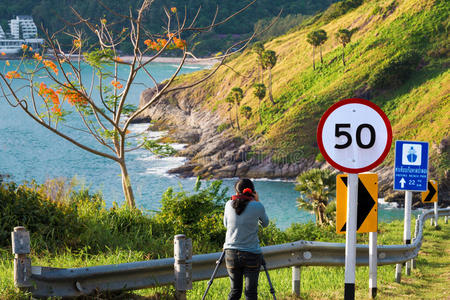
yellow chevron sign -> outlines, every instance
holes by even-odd
[[[433,203],[438,201],[438,185],[436,181],[434,180],[429,180],[428,183],[428,187],[427,191],[421,193],[422,195],[422,202],[425,203]]]
[[[378,176],[374,173],[358,174],[358,197],[357,220],[357,233],[373,232],[377,232],[378,218],[377,208],[378,198]],[[339,174],[336,179],[336,200],[337,204],[336,213],[336,233],[345,233],[346,229],[347,194],[347,174]]]

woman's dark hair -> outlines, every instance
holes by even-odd
[[[232,206],[235,210],[238,215],[240,215],[245,209],[249,201],[253,199],[255,190],[253,183],[250,179],[244,178],[239,180],[235,183],[235,190],[238,195],[238,197],[234,200],[233,201]]]

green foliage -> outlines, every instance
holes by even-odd
[[[344,48],[349,42],[350,44],[352,32],[350,30],[346,29],[340,29],[335,33],[336,37],[338,40],[343,46]]]
[[[234,99],[234,103],[239,106],[241,101],[243,97],[243,92],[241,88],[239,87],[233,87],[230,93],[231,97]]]
[[[240,108],[240,112],[246,119],[250,119],[252,115],[252,108],[249,106],[245,105]]]
[[[261,56],[264,51],[265,50],[264,45],[262,42],[258,41],[259,42],[255,42],[252,46],[252,51],[256,53],[259,56]]]
[[[265,50],[262,54],[262,65],[264,69],[270,69],[274,67],[277,61],[277,59],[276,52],[272,50]]]
[[[228,123],[223,123],[219,125],[216,130],[219,134],[220,133],[224,131],[230,127],[230,124]]]
[[[266,88],[264,84],[260,83],[256,83],[252,86],[255,88],[254,93],[255,96],[260,100],[262,100],[266,95]]]
[[[325,30],[321,29],[317,30],[315,30],[308,33],[307,38],[307,42],[313,46],[313,47],[317,47],[323,44],[327,39],[327,34]]]
[[[390,58],[382,65],[372,73],[368,81],[369,87],[375,89],[388,89],[398,87],[404,83],[411,75],[416,69],[421,59],[421,55],[416,51],[408,51],[399,53]]]
[[[97,69],[103,69],[107,66],[112,66],[113,64],[114,54],[114,50],[112,49],[107,48],[105,49],[96,49],[88,52],[84,52],[83,55],[87,63]]]
[[[198,179],[193,193],[189,193],[183,190],[176,192],[172,188],[168,188],[166,192],[162,196],[160,212],[156,215],[156,219],[160,222],[172,228],[174,233],[183,233],[190,237],[192,237],[196,244],[196,248],[201,251],[207,251],[211,249],[218,250],[225,237],[225,228],[223,225],[223,208],[227,198],[228,189],[221,186],[222,181],[214,181],[209,183],[205,188],[201,188],[201,181]]]
[[[150,151],[156,155],[163,156],[170,156],[175,155],[177,151],[171,146],[169,144],[163,143],[158,143],[157,141],[153,140],[145,139],[144,143],[143,144],[143,148],[144,148]]]
[[[322,17],[325,21],[330,21],[338,17],[343,15],[351,10],[352,10],[360,6],[363,2],[363,0],[345,0],[333,4],[325,11]]]
[[[336,184],[333,172],[327,169],[322,170],[320,169],[311,169],[299,175],[296,180],[298,182],[294,189],[302,193],[303,197],[297,198],[298,207],[308,210],[313,211],[316,216],[316,222],[320,225],[333,223],[332,212],[326,213],[327,207],[329,204],[330,198],[334,197]]]

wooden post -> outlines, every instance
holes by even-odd
[[[293,266],[292,269],[292,293],[296,295],[296,296],[300,296],[301,278],[301,271],[300,266]]]
[[[31,275],[31,259],[26,256],[30,253],[30,236],[28,231],[24,227],[20,226],[19,227],[15,227],[13,232],[11,232],[12,240],[12,251],[15,256],[14,261],[14,285],[20,289],[26,289],[32,286],[30,279]]]
[[[181,234],[174,236],[174,260],[175,288],[176,292],[174,297],[178,300],[186,300],[186,292],[188,289],[192,289],[192,265],[189,261],[192,257],[192,239],[186,239],[186,235]]]

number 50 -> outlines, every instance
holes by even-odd
[[[362,124],[357,127],[356,134],[356,142],[359,147],[365,149],[371,148],[375,144],[376,135],[375,130],[373,126],[369,124]],[[335,124],[335,136],[338,137],[343,136],[347,139],[345,143],[341,144],[336,144],[335,147],[337,149],[344,149],[348,147],[352,144],[352,137],[349,132],[343,130],[346,128],[350,128],[352,124],[344,123]],[[362,130],[366,128],[370,131],[370,139],[367,144],[363,144],[361,137]]]

